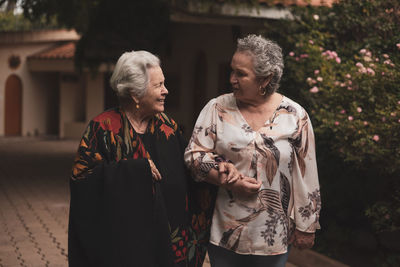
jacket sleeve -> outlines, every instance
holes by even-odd
[[[296,138],[298,142],[294,147],[292,170],[293,178],[293,205],[292,216],[296,225],[296,229],[303,232],[315,232],[315,230],[320,228],[319,224],[319,220],[321,205],[321,200],[316,159],[314,135],[312,125],[307,113],[303,110],[298,123],[298,130]]]
[[[216,100],[212,99],[202,110],[197,120],[189,143],[185,151],[184,158],[186,164],[193,173],[194,179],[197,181],[203,181],[211,168],[215,165],[216,162],[220,160],[218,155],[215,152],[215,145],[217,137],[217,126],[218,114],[216,108]]]

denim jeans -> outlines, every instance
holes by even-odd
[[[287,253],[278,255],[267,256],[253,255],[246,255],[238,254],[234,252],[221,247],[209,244],[208,249],[209,258],[210,258],[211,267],[266,267],[285,267],[288,258],[289,252],[289,247]]]

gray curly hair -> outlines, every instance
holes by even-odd
[[[120,101],[125,99],[129,99],[131,95],[141,98],[146,92],[149,80],[148,69],[152,67],[160,66],[160,61],[158,57],[146,51],[142,50],[140,51],[136,51],[126,52],[121,55],[117,62],[114,70],[112,75],[110,79],[110,84],[112,88],[116,93]]]
[[[283,73],[284,64],[283,60],[282,51],[281,47],[273,41],[263,38],[260,34],[259,36],[252,34],[237,40],[237,51],[242,52],[249,53],[252,58],[253,62],[253,68],[255,73],[258,78],[266,78],[272,75],[272,77],[265,89],[266,91],[266,95],[270,95],[276,91],[279,87],[279,83]]]

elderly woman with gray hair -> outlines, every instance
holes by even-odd
[[[199,236],[207,237],[203,233],[207,226],[200,227],[193,218],[197,218],[196,203],[190,203],[189,186],[190,180],[184,163],[183,156],[186,145],[175,121],[162,112],[168,92],[159,59],[151,53],[144,51],[133,51],[125,53],[119,58],[110,81],[112,88],[119,98],[120,106],[106,111],[97,116],[90,121],[82,137],[74,164],[70,182],[71,194],[69,232],[69,266],[147,266],[151,267],[166,266],[201,266],[204,258],[207,240],[203,241]],[[206,208],[201,202],[198,206]]]
[[[260,36],[251,35],[238,40],[237,49],[232,58],[230,82],[233,89],[233,93],[223,95],[211,100],[203,109],[198,118],[190,141],[185,153],[185,162],[195,174],[197,181],[204,181],[219,186],[212,221],[209,254],[212,267],[259,266],[284,266],[287,260],[289,243],[298,248],[310,248],[314,242],[314,231],[319,228],[319,218],[321,203],[315,153],[314,136],[310,120],[305,110],[297,103],[277,92],[284,67],[281,49],[277,44]]]

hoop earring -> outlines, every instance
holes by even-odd
[[[259,90],[259,94],[262,96],[265,96],[266,94],[266,90],[267,92],[266,88],[264,88],[260,86]]]

